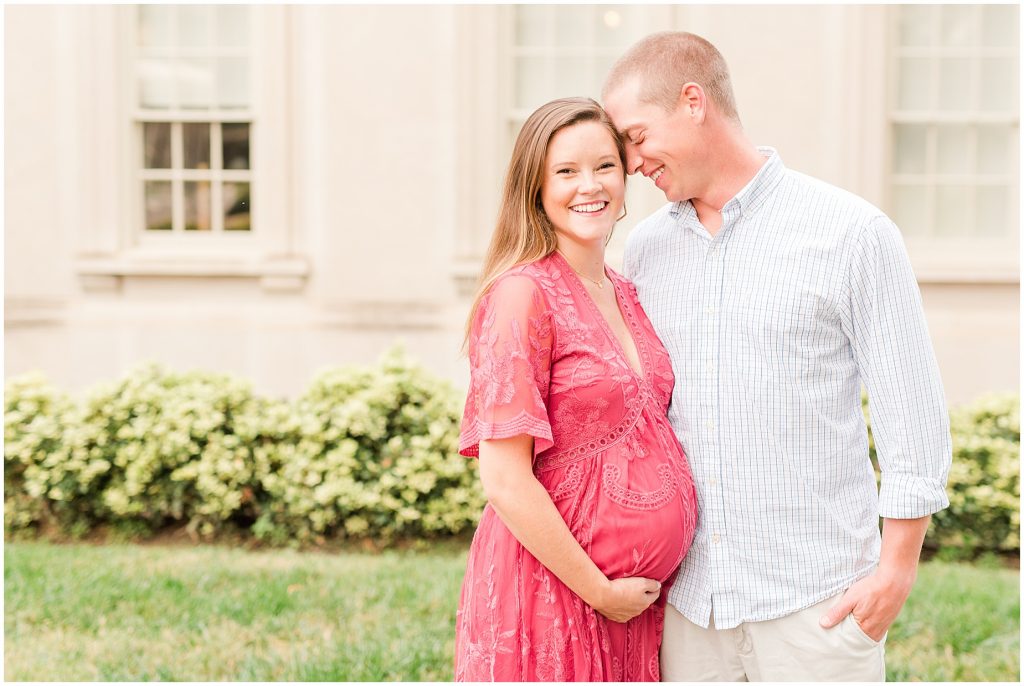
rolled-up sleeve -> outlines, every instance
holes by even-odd
[[[853,244],[847,273],[849,301],[843,318],[858,368],[868,394],[871,422],[881,474],[879,513],[884,518],[906,519],[926,516],[949,506],[946,484],[951,463],[951,444],[949,417],[937,364],[925,320],[920,292],[898,229],[889,219],[881,215],[862,229]]]

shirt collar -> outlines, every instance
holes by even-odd
[[[738,205],[741,212],[745,214],[755,211],[767,198],[772,190],[782,178],[786,170],[778,153],[773,147],[759,146],[757,151],[767,160],[750,181],[731,199],[722,207],[723,215],[734,204]],[[696,217],[696,212],[690,200],[674,202],[670,212],[679,219],[685,220],[691,217]]]

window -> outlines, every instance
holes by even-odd
[[[122,5],[90,6],[79,15],[98,35],[78,43],[64,75],[67,106],[82,111],[68,137],[76,142],[81,169],[74,208],[78,212],[76,269],[85,290],[118,291],[127,279],[138,277],[182,278],[225,277],[258,280],[263,290],[294,291],[304,288],[309,271],[308,257],[286,192],[295,170],[291,145],[294,99],[286,96],[294,50],[290,31],[293,8],[280,5]]]
[[[136,107],[135,118],[141,143],[138,159],[141,202],[139,225],[144,233],[201,234],[245,233],[251,231],[251,100],[249,47],[250,25],[249,8],[239,5],[204,6],[196,5],[145,5],[137,7]]]
[[[891,153],[889,195],[889,211],[909,241],[950,244],[969,239],[973,244],[1007,246],[1017,239],[1019,203],[1017,180],[1019,122],[1018,99],[1018,7],[1011,5],[914,5],[895,8],[893,91],[890,96]]]

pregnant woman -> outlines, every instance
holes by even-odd
[[[696,522],[696,496],[688,463],[666,417],[674,381],[668,357],[640,306],[632,285],[604,264],[605,247],[625,205],[625,149],[605,113],[593,99],[571,98],[549,102],[531,115],[518,135],[506,179],[501,209],[468,326],[471,383],[462,424],[460,453],[479,457],[481,482],[489,499],[470,550],[457,617],[455,675],[458,681],[659,681],[659,654],[664,614],[663,585],[671,579],[689,547]]]

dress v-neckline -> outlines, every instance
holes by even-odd
[[[565,258],[557,250],[554,254],[561,260],[575,283],[582,292],[593,313],[628,369],[642,382],[647,381],[647,373],[644,356],[635,330],[631,323],[631,318],[627,316],[623,310],[623,295],[616,280],[607,274],[607,267],[605,267],[605,274],[611,283],[614,291],[616,307],[625,326],[626,331],[636,351],[640,369],[634,368],[623,343],[618,337],[602,311],[586,288],[579,276]]]

